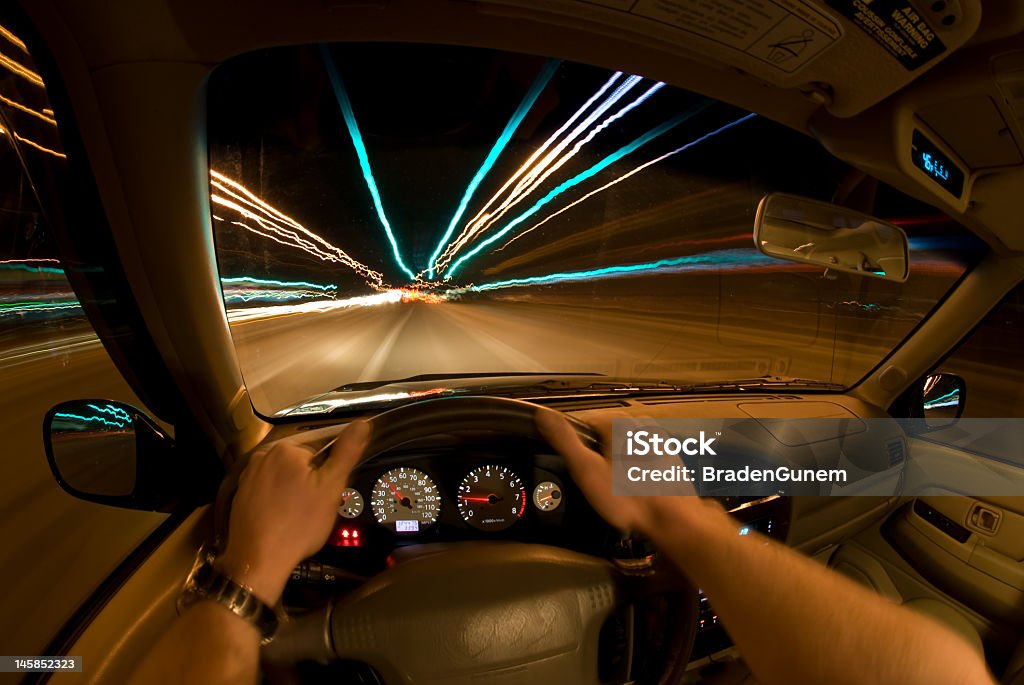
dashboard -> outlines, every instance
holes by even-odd
[[[351,591],[389,566],[420,553],[467,541],[515,541],[560,547],[619,562],[657,553],[644,540],[624,537],[597,515],[573,482],[563,458],[541,443],[510,439],[496,430],[474,436],[443,434],[369,458],[354,471],[345,491],[339,493],[335,526],[326,546],[295,569],[284,595],[284,605],[290,613],[323,605],[339,594]],[[857,521],[859,517],[883,514],[888,501],[865,497],[770,497],[715,497],[736,518],[738,534],[760,533],[792,545],[817,549],[842,531],[826,520]],[[673,397],[611,402],[548,402],[590,423],[610,409],[656,418],[707,415],[742,418],[771,411],[773,415],[834,416],[841,410],[862,417],[874,416],[874,409],[844,396],[750,395]],[[701,593],[692,660],[714,655],[732,643],[719,621],[716,610]],[[336,421],[300,421],[277,426],[269,441],[288,439],[318,447],[332,438],[340,430]],[[819,516],[826,509],[836,515]]]

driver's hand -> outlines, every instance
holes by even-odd
[[[251,587],[259,599],[272,606],[277,602],[294,567],[324,545],[332,530],[341,496],[353,468],[359,463],[370,435],[369,423],[357,419],[348,425],[333,444],[325,461],[316,469],[310,464],[314,453],[310,448],[281,442],[266,452],[254,454],[241,475],[231,509],[228,542],[225,552],[217,561],[218,566],[235,581]]]
[[[613,496],[610,453],[607,458],[588,448],[581,442],[574,429],[560,412],[549,409],[539,409],[535,417],[537,427],[545,439],[565,458],[575,483],[580,488],[595,511],[610,524],[625,533],[636,532],[655,540],[659,534],[671,529],[674,521],[687,509],[700,509],[714,505],[694,496]],[[606,418],[593,424],[607,450],[611,444],[611,418]]]

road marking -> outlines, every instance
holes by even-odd
[[[88,347],[101,344],[97,337],[91,336],[86,339],[81,339],[63,344],[54,345],[50,344],[12,348],[0,354],[0,366],[8,367],[31,362],[36,357],[42,357],[82,347]]]
[[[390,355],[399,335],[414,311],[410,308],[392,328],[366,364],[359,375],[356,382],[376,381],[381,379],[380,373]]]

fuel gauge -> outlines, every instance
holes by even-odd
[[[342,493],[341,498],[341,502],[336,512],[344,518],[353,519],[358,517],[362,513],[364,506],[363,496],[355,488],[346,488]]]

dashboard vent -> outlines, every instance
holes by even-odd
[[[628,401],[617,399],[595,399],[591,400],[570,400],[566,401],[560,400],[543,403],[549,406],[556,407],[561,411],[581,411],[585,410],[615,408],[631,406]]]
[[[890,467],[895,466],[903,462],[905,458],[905,444],[902,438],[897,438],[890,441],[886,445],[888,453]]]
[[[669,396],[638,400],[639,404],[650,406],[669,404],[703,402],[707,402],[712,401],[719,402],[725,399],[729,399],[733,400],[737,399],[736,394],[731,394],[727,391],[724,391],[720,394],[711,393],[703,394],[698,396],[692,395],[684,397],[673,397]],[[744,394],[741,399],[744,401],[757,400],[800,400],[800,397],[791,395],[750,395]]]

